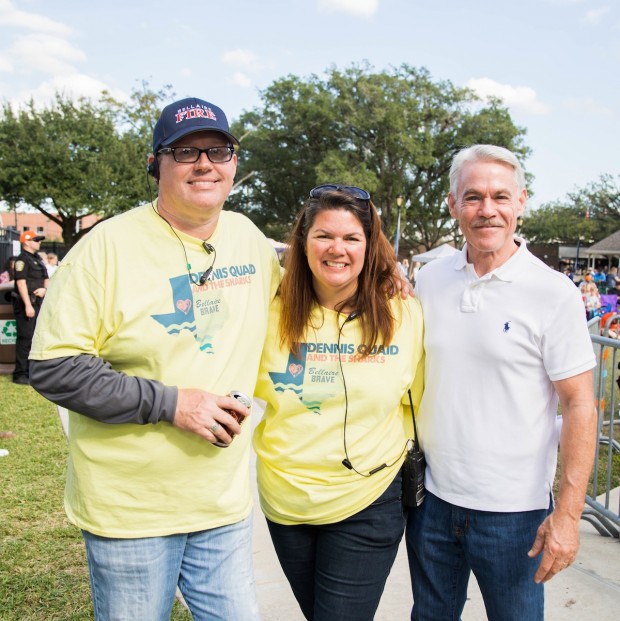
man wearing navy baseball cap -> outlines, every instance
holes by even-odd
[[[240,142],[230,133],[227,119],[223,111],[215,105],[196,98],[188,98],[169,105],[164,109],[155,127],[153,135],[153,153],[157,153],[159,148],[168,146],[180,138],[192,132],[210,130],[220,132],[236,145]]]
[[[230,394],[253,393],[268,317],[268,308],[279,284],[280,268],[276,254],[265,236],[243,215],[222,209],[233,185],[239,142],[231,132],[225,114],[218,106],[194,97],[166,105],[156,125],[147,169],[158,185],[158,199],[99,224],[68,253],[54,276],[31,350],[31,384],[46,397],[70,410],[69,439],[70,458],[64,503],[70,520],[82,530],[86,544],[96,619],[146,621],[169,619],[177,585],[196,620],[217,619],[253,621],[259,618],[252,568],[249,464],[251,423],[240,426],[250,409]]]

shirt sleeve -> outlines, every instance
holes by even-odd
[[[175,414],[178,391],[176,387],[167,386],[157,381],[128,375],[113,369],[110,364],[99,358],[88,355],[79,355],[38,361],[30,360],[30,375],[31,385],[42,395],[56,404],[89,417],[100,422],[115,424],[127,423],[142,424],[164,422],[172,422]]]
[[[585,317],[583,303],[576,287],[571,286],[564,289],[564,294],[555,302],[556,311],[552,314],[550,322],[544,331],[541,343],[542,357],[546,372],[551,381],[557,381],[575,376],[591,369],[597,364]]]

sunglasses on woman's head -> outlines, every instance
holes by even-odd
[[[356,186],[352,186],[329,184],[325,184],[316,187],[310,190],[309,197],[312,198],[320,198],[323,193],[330,191],[341,191],[346,193],[356,199],[367,201],[370,201],[370,194],[365,190]]]

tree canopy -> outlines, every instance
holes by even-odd
[[[514,124],[506,108],[497,99],[481,103],[471,90],[456,87],[447,81],[434,81],[427,70],[404,66],[376,73],[366,65],[343,70],[331,69],[324,79],[313,75],[305,80],[293,75],[276,81],[261,94],[263,104],[243,114],[232,128],[242,138],[238,176],[246,180],[230,200],[236,209],[246,212],[266,232],[275,237],[284,236],[311,188],[318,184],[334,182],[360,186],[368,190],[381,213],[385,232],[392,237],[395,227],[396,197],[403,196],[402,237],[411,246],[431,248],[445,238],[458,238],[458,227],[449,214],[445,200],[448,190],[448,172],[453,155],[461,148],[476,143],[493,143],[512,149],[523,161],[530,152],[524,143],[525,130]]]
[[[500,100],[480,101],[472,90],[456,87],[448,81],[434,81],[427,70],[404,65],[377,73],[365,64],[343,70],[332,68],[321,78],[314,75],[304,79],[292,75],[277,80],[261,94],[261,104],[240,116],[231,129],[241,140],[236,187],[226,206],[248,214],[267,235],[282,239],[287,235],[295,216],[311,188],[322,183],[335,182],[366,187],[380,211],[385,232],[392,238],[395,228],[396,198],[402,196],[401,246],[430,248],[447,239],[460,240],[459,230],[447,209],[448,173],[452,157],[461,148],[478,142],[506,146],[525,161],[530,149],[524,144],[525,130],[516,126]],[[154,93],[144,81],[127,102],[119,102],[104,92],[97,103],[81,99],[74,102],[60,95],[48,109],[37,109],[33,102],[16,112],[6,103],[0,119],[0,198],[13,206],[24,203],[37,208],[62,227],[65,242],[70,246],[87,231],[76,226],[80,218],[91,213],[106,218],[130,208],[149,197],[145,183],[145,155],[149,152],[152,128],[160,112],[161,102],[170,98],[170,86]]]
[[[550,202],[533,211],[526,213],[521,231],[529,241],[541,243],[575,243],[579,240],[598,241],[620,229],[620,175],[616,180],[611,174],[604,174],[599,179],[569,194],[565,200]]]
[[[100,102],[94,103],[85,99],[72,100],[59,94],[48,108],[38,109],[32,100],[16,112],[9,104],[4,104],[0,121],[0,198],[13,207],[22,204],[33,206],[61,226],[64,242],[71,247],[88,229],[79,227],[78,223],[84,216],[95,214],[104,219],[133,207],[145,199],[147,192],[145,181],[146,154],[149,150],[151,129],[159,113],[158,103],[164,96],[164,92],[154,93],[143,84],[143,89],[134,91],[130,102],[120,103],[103,93]]]

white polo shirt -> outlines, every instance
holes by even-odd
[[[451,257],[436,260],[423,267],[418,274],[416,293],[424,310],[426,360],[425,389],[420,409],[419,432],[428,463],[426,485],[432,493],[452,504],[472,509],[505,512],[533,510],[547,508],[556,467],[558,436],[555,424],[558,401],[552,382],[574,376],[593,368],[596,364],[579,291],[566,276],[550,269],[528,251],[523,240],[516,238],[520,245],[518,251],[499,268],[479,278],[472,265],[467,263],[467,248]]]

